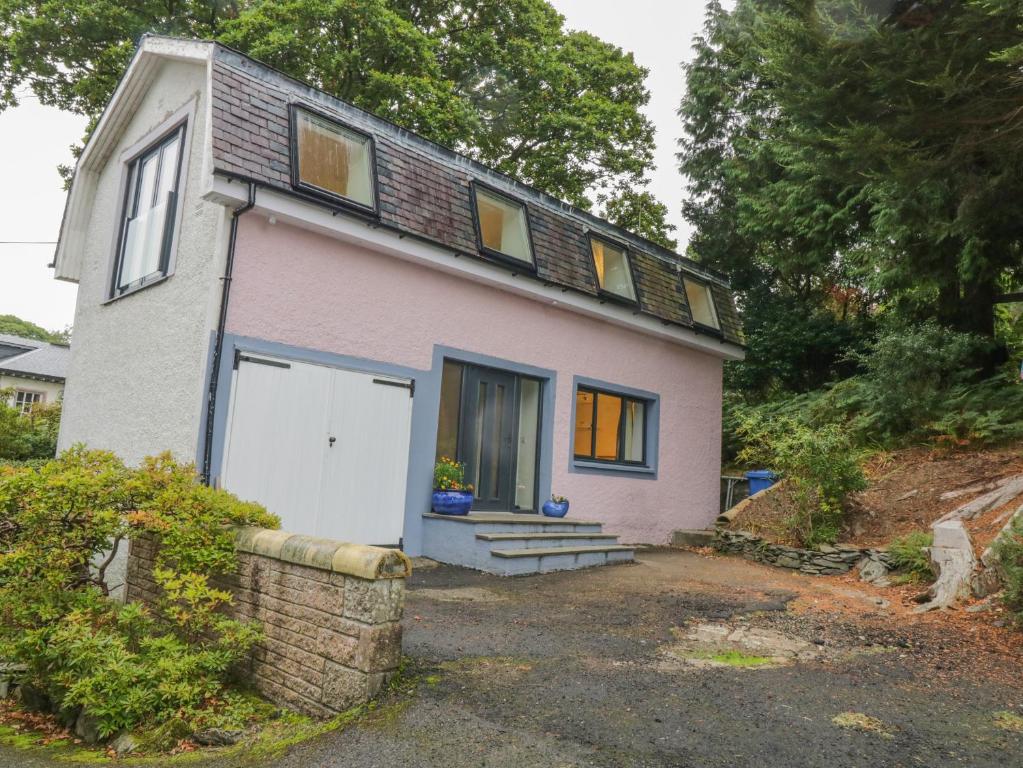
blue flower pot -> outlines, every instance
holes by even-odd
[[[432,508],[434,513],[444,515],[463,516],[468,515],[475,497],[471,492],[457,491],[434,491],[432,495]]]
[[[552,500],[546,500],[542,506],[542,511],[545,516],[555,518],[562,518],[566,516],[569,510],[569,501],[557,503]]]

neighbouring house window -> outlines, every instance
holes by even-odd
[[[720,330],[720,325],[710,285],[687,278],[683,280],[693,320],[697,324]]]
[[[478,186],[473,186],[474,191],[480,244],[483,250],[494,255],[533,266],[534,260],[529,231],[527,210],[524,204]]]
[[[591,238],[591,247],[599,288],[603,291],[633,302],[637,300],[628,254],[625,249],[597,238]]]
[[[16,390],[15,395],[15,408],[23,415],[28,415],[36,404],[40,404],[44,402],[45,397],[44,393],[36,391],[20,390]]]
[[[297,186],[375,210],[375,196],[373,140],[370,136],[353,130],[324,117],[295,106],[293,110],[294,174],[293,183]]]
[[[127,184],[113,293],[120,294],[166,275],[167,271],[176,210],[185,125],[180,126],[129,163]]]
[[[576,414],[574,438],[574,454],[576,459],[625,464],[645,464],[645,459],[647,401],[579,386],[576,394]]]

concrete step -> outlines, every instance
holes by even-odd
[[[634,548],[617,545],[605,546],[577,546],[504,550],[490,550],[494,559],[492,568],[487,568],[492,572],[504,575],[516,575],[534,573],[545,573],[562,570],[570,570],[607,565],[612,563],[631,562],[634,558]]]
[[[465,516],[446,516],[429,513],[424,515],[424,555],[438,561],[464,566],[502,575],[515,575],[581,568],[633,560],[634,548],[619,546],[616,535],[603,533],[601,523],[569,518],[549,518],[534,514],[488,513],[475,513]]]
[[[618,543],[616,535],[597,533],[544,532],[546,533],[477,533],[475,539],[491,543],[491,548],[498,547],[503,550],[508,550],[532,548],[549,548],[599,546],[614,545]]]

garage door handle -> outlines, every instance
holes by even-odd
[[[329,446],[329,447],[333,448],[335,441],[336,443],[336,437],[332,436],[328,438]]]

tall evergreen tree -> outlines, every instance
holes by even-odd
[[[688,72],[690,91],[680,111],[688,133],[680,157],[693,197],[685,212],[698,229],[694,244],[700,255],[775,295],[815,297],[810,306],[827,308],[835,295],[858,289],[861,307],[874,305],[910,318],[935,317],[950,327],[991,336],[994,330],[993,302],[1002,282],[1021,278],[1022,221],[1015,209],[1023,189],[1023,94],[1018,63],[1023,6],[1007,0],[871,0],[738,0],[732,11],[712,2],[697,59]]]

